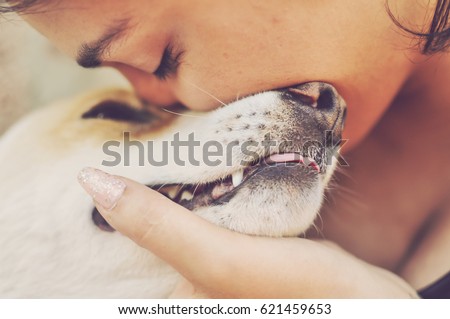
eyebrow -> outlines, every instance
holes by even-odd
[[[85,68],[95,68],[99,66],[103,63],[104,56],[108,53],[114,41],[116,41],[124,36],[125,31],[129,29],[130,19],[121,19],[112,24],[103,34],[99,39],[94,41],[83,43],[78,50],[76,60],[79,65]]]

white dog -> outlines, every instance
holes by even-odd
[[[131,93],[121,90],[96,92],[42,109],[19,122],[2,137],[0,144],[0,297],[36,297],[163,298],[172,291],[178,276],[170,267],[111,228],[95,210],[92,202],[76,181],[77,173],[85,166],[100,167],[108,172],[125,176],[146,184],[212,222],[239,232],[268,236],[297,236],[311,226],[320,208],[324,190],[334,169],[333,160],[345,120],[345,104],[332,86],[322,83],[311,83],[292,88],[255,94],[209,113],[184,112],[181,117],[174,114],[179,110],[166,111],[145,106]],[[174,141],[195,141],[191,146],[174,147]]]

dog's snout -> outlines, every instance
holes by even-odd
[[[317,115],[317,119],[329,129],[335,128],[335,124],[341,124],[340,127],[344,124],[346,112],[346,105],[343,99],[332,85],[321,82],[312,82],[289,88],[286,91],[290,99],[296,103],[300,107],[313,109]]]
[[[294,99],[301,103],[318,109],[322,111],[333,111],[333,109],[340,107],[342,103],[342,99],[339,95],[334,87],[329,84],[320,82],[312,82],[289,88],[288,87],[287,91]]]
[[[335,105],[337,98],[336,94],[334,94],[333,90],[335,90],[331,87],[328,87],[322,90],[321,89],[319,96],[317,100],[316,107],[320,110],[332,110],[335,106]]]
[[[317,105],[318,100],[318,96],[315,94],[310,94],[314,92],[306,92],[300,88],[290,88],[286,90],[293,98],[299,102],[309,106],[316,107]]]

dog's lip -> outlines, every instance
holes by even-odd
[[[275,166],[280,167],[284,165],[287,167],[292,167],[299,164],[303,167],[308,166],[319,174],[320,172],[320,167],[312,158],[304,158],[301,154],[295,153],[277,153],[260,159],[259,161],[243,168],[238,168],[243,171],[243,176],[242,180],[238,185],[234,186],[232,180],[233,173],[223,178],[208,183],[200,184],[176,184],[154,185],[147,186],[161,193],[175,202],[191,210],[201,207],[206,206],[223,204],[227,201],[224,197],[231,199],[232,195],[238,191],[242,187],[251,180],[252,177],[263,169],[269,168]],[[189,196],[189,199],[184,198]]]
[[[292,167],[296,165],[300,165],[304,167],[308,166],[318,173],[320,173],[319,165],[313,160],[309,158],[305,160],[303,156],[297,153],[277,153],[262,159],[258,162],[245,167],[242,181],[238,186],[233,186],[231,178],[231,174],[224,178],[205,184],[176,184],[154,185],[147,185],[148,187],[161,193],[173,201],[186,208],[191,210],[200,207],[219,205],[227,203],[239,189],[246,185],[253,177],[264,169],[272,167]],[[92,218],[95,225],[100,229],[104,231],[111,232],[115,231],[100,214],[94,206],[92,213]],[[183,199],[183,194],[185,191],[192,192],[193,199],[197,196],[197,200],[189,200]],[[178,188],[178,191],[173,196],[169,196],[169,192],[165,193],[163,191],[169,188]],[[213,193],[218,187],[224,187],[215,194]]]
[[[91,217],[94,224],[101,230],[107,232],[115,232],[115,230],[104,218],[99,212],[95,206],[92,211]]]

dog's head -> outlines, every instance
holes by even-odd
[[[129,166],[147,167],[151,174],[141,170],[140,176],[148,176],[147,180],[140,179],[150,187],[162,193],[176,202],[215,223],[233,230],[250,234],[273,236],[287,236],[298,235],[310,226],[320,208],[324,190],[334,169],[346,114],[345,103],[333,87],[327,84],[315,82],[281,90],[260,93],[243,99],[208,114],[182,113],[178,122],[170,116],[162,116],[161,111],[135,108],[122,101],[113,100],[101,102],[83,114],[82,118],[134,122],[138,127],[147,124],[154,126],[146,132],[141,130],[134,139],[128,135],[121,142],[121,152],[110,145],[105,149],[117,156],[126,154],[128,158],[121,157],[121,162],[129,161]],[[102,229],[111,230],[95,209],[93,219]],[[158,169],[150,169],[152,162]],[[131,172],[137,169],[128,167]]]
[[[149,186],[196,213],[219,225],[244,233],[272,236],[298,235],[311,225],[320,207],[324,190],[334,168],[335,151],[339,144],[345,116],[345,103],[329,84],[311,83],[291,88],[260,93],[240,100],[207,114],[177,109],[164,110],[143,105],[131,92],[120,90],[99,92],[57,103],[53,106],[42,109],[19,122],[0,139],[0,192],[2,196],[0,208],[0,257],[4,262],[0,268],[0,295],[18,297],[164,297],[172,290],[177,276],[153,256],[116,232],[112,233],[102,230],[112,230],[95,210],[92,202],[75,180],[79,170],[86,166],[100,167],[111,173],[126,176]]]

